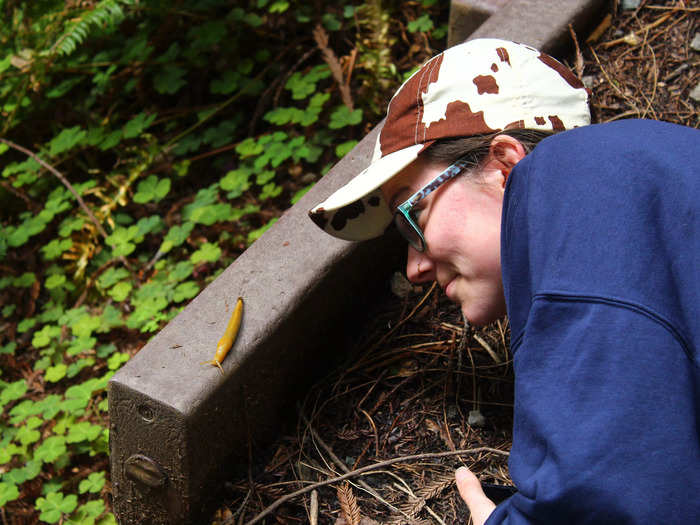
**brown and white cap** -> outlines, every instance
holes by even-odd
[[[401,86],[390,101],[385,123],[378,137],[370,166],[309,212],[311,219],[328,234],[347,240],[364,240],[381,235],[392,220],[393,215],[378,188],[415,159],[420,153],[438,139],[479,135],[515,128],[521,128],[559,131],[590,124],[588,91],[572,72],[555,59],[529,46],[499,39],[475,39],[450,48],[429,60]]]

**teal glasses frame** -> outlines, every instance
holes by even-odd
[[[430,182],[413,194],[408,199],[398,206],[394,215],[394,222],[399,232],[408,242],[413,248],[419,252],[423,252],[427,249],[427,244],[423,233],[414,214],[413,208],[419,202],[443,184],[454,178],[468,168],[470,163],[467,158],[461,158],[454,163],[439,174]]]

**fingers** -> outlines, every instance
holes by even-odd
[[[495,505],[484,493],[477,477],[466,467],[460,467],[455,474],[457,487],[460,495],[467,505],[471,514],[474,525],[482,525],[487,519],[495,507]]]

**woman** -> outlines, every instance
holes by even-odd
[[[483,324],[509,314],[515,377],[514,434],[509,466],[518,493],[497,507],[486,498],[476,477],[464,467],[456,472],[458,490],[469,507],[475,523],[691,523],[700,519],[700,359],[698,355],[700,286],[698,279],[700,178],[695,167],[700,151],[699,131],[653,121],[625,121],[589,126],[588,91],[564,66],[533,48],[503,40],[481,39],[455,46],[429,61],[402,86],[393,97],[369,167],[309,213],[325,232],[351,241],[379,236],[393,220],[408,243],[407,277],[417,283],[436,280],[472,323]]]

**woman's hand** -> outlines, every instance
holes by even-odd
[[[496,506],[484,493],[477,477],[466,467],[460,467],[455,474],[457,487],[460,495],[467,505],[471,514],[474,525],[482,525],[487,519]]]

